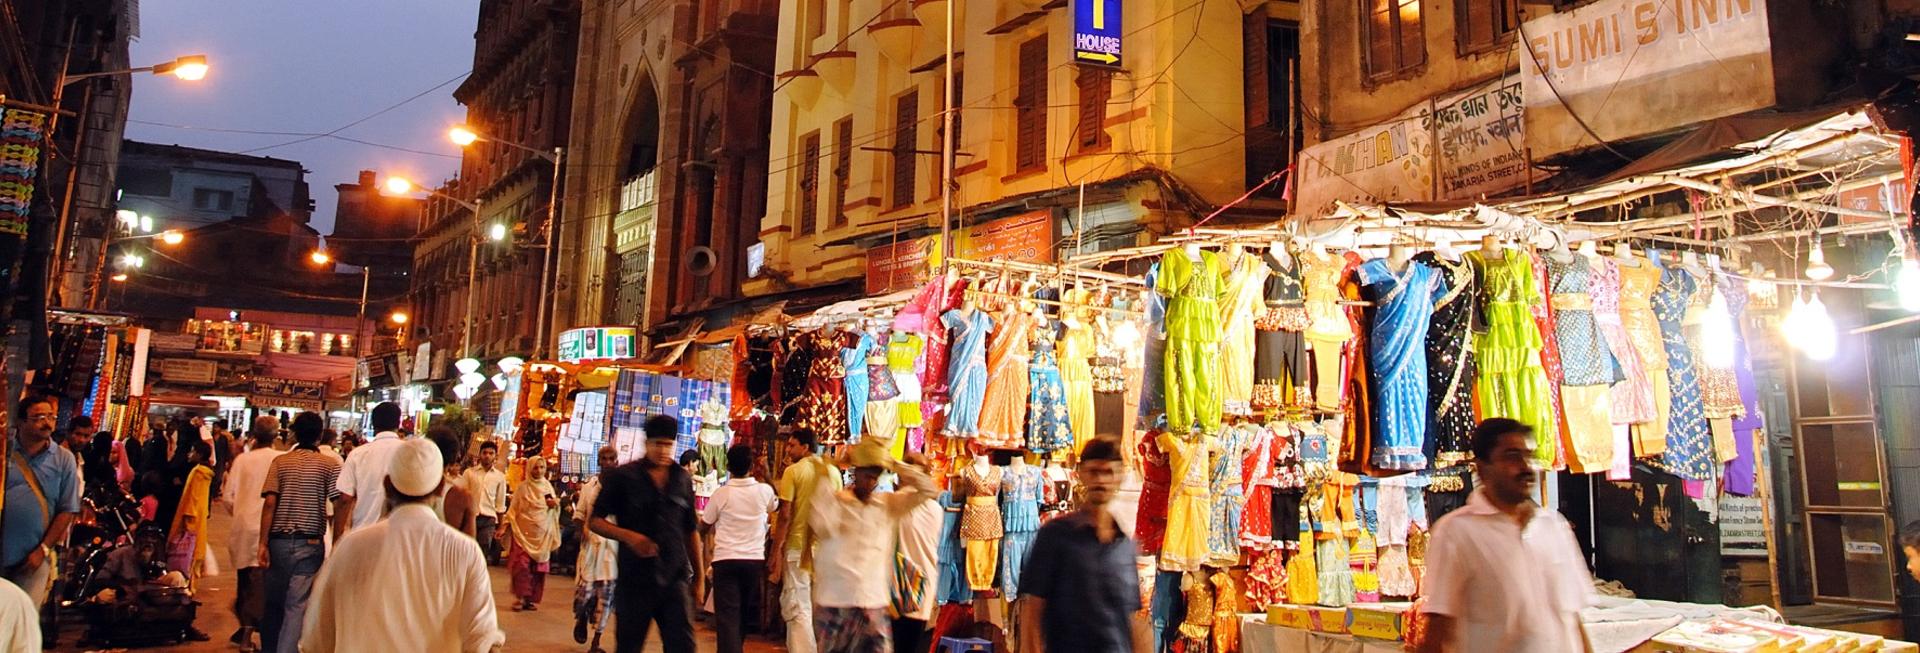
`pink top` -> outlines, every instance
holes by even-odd
[[[1427,550],[1423,613],[1453,617],[1457,622],[1452,651],[1581,651],[1579,611],[1590,603],[1592,581],[1568,522],[1556,511],[1538,507],[1524,527],[1496,509],[1479,489],[1462,509],[1451,512],[1436,523]]]

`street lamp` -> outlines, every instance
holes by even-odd
[[[558,222],[558,195],[566,148],[557,145],[550,152],[523,144],[491,137],[464,124],[452,126],[448,133],[450,141],[463,148],[482,141],[490,141],[525,151],[549,161],[553,167],[553,175],[550,185],[550,195],[545,230],[546,234],[538,246],[545,250],[543,254],[540,288],[552,296],[552,302],[537,307],[536,347],[534,353],[535,358],[543,357],[548,343],[549,314],[557,315],[559,294],[548,290],[553,274],[554,238],[563,233]]]
[[[102,77],[143,72],[150,72],[156,75],[172,75],[181,80],[188,81],[198,81],[204,79],[210,69],[207,56],[197,54],[181,56],[171,61],[148,66],[119,70],[63,75],[61,83],[62,87],[84,80]]]
[[[468,209],[473,216],[473,227],[469,237],[468,286],[462,337],[462,359],[471,358],[471,332],[474,316],[474,306],[477,283],[477,265],[478,249],[481,239],[481,208],[478,201],[469,201],[434,190],[421,187],[402,177],[389,176],[385,184],[387,191],[395,195],[408,195],[417,190],[430,196],[442,198]],[[504,225],[495,224],[492,230],[495,242],[505,237]]]
[[[326,265],[332,261],[332,257],[324,250],[317,249],[309,254],[309,258],[310,262],[317,266],[320,265]]]
[[[358,310],[354,335],[354,346],[355,359],[363,358],[366,351],[364,336],[364,326],[370,281],[371,266],[359,266],[362,279],[362,287],[358,303]],[[323,250],[317,249],[309,254],[309,259],[315,266],[325,266],[333,261],[331,255]],[[357,393],[360,380],[360,366],[356,360],[349,393]]]
[[[408,314],[402,311],[396,311],[389,316],[390,321],[398,325],[404,325],[409,321],[410,317]]]

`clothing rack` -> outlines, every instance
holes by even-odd
[[[1044,305],[1058,306],[1063,308],[1097,310],[1133,317],[1144,316],[1145,310],[1120,308],[1090,304],[1075,303],[1035,298],[1029,296],[973,289],[966,290],[968,296],[1000,298],[1019,301],[1028,301]]]

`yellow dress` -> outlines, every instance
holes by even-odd
[[[1069,426],[1074,442],[1073,451],[1077,453],[1084,444],[1093,438],[1096,432],[1093,399],[1093,373],[1091,359],[1094,350],[1092,325],[1084,319],[1077,319],[1066,328],[1059,342],[1058,367],[1064,387]]]
[[[1239,653],[1241,640],[1239,628],[1242,591],[1240,585],[1232,576],[1232,572],[1223,571],[1212,575],[1211,580],[1215,587],[1213,630],[1212,635],[1214,653]]]
[[[1291,553],[1286,563],[1285,602],[1294,605],[1311,605],[1319,603],[1318,584],[1318,574],[1316,564],[1315,539],[1311,533],[1303,533],[1299,545],[1299,550]]]
[[[1659,285],[1660,272],[1646,259],[1638,259],[1635,265],[1618,265],[1621,286],[1620,301],[1621,317],[1631,344],[1640,361],[1653,392],[1655,416],[1651,421],[1633,424],[1633,456],[1650,457],[1665,454],[1667,428],[1672,400],[1670,383],[1667,375],[1668,363],[1657,317],[1653,309],[1652,298]]]
[[[1168,431],[1160,435],[1159,445],[1167,454],[1175,484],[1169,501],[1166,533],[1159,564],[1163,570],[1188,572],[1199,569],[1209,558],[1208,538],[1210,531],[1209,458],[1210,447],[1205,439],[1189,442]]]
[[[1266,278],[1270,273],[1269,268],[1257,257],[1235,248],[1229,256],[1232,260],[1227,278],[1225,297],[1220,305],[1221,393],[1224,413],[1231,415],[1251,415],[1255,380],[1254,359],[1256,347],[1255,312],[1264,308],[1264,291]]]
[[[205,465],[196,465],[186,480],[179,504],[168,532],[168,543],[176,542],[184,534],[192,534],[192,565],[190,569],[180,570],[189,580],[189,587],[196,590],[209,548],[206,531],[209,514],[209,502],[213,471]]]
[[[1325,411],[1339,411],[1342,405],[1343,395],[1341,369],[1343,348],[1355,335],[1345,312],[1339,303],[1342,299],[1339,287],[1347,260],[1332,254],[1318,254],[1311,252],[1302,253],[1304,297],[1309,320],[1305,335],[1313,359],[1315,382],[1313,389],[1314,408]]]

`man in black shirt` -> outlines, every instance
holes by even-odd
[[[1124,469],[1118,445],[1112,439],[1096,438],[1083,447],[1076,470],[1084,495],[1076,511],[1046,523],[1036,535],[1021,575],[1021,652],[1041,653],[1070,651],[1090,653],[1132,653],[1131,615],[1141,608],[1134,544],[1117,525],[1107,505],[1116,492]]]
[[[645,421],[645,457],[602,473],[602,490],[593,507],[589,530],[621,544],[614,598],[616,629],[616,653],[639,653],[643,649],[649,626],[656,623],[660,629],[664,653],[693,653],[694,643],[691,609],[695,598],[703,593],[703,551],[696,528],[697,516],[690,477],[672,458],[679,422],[671,416],[657,415]]]

